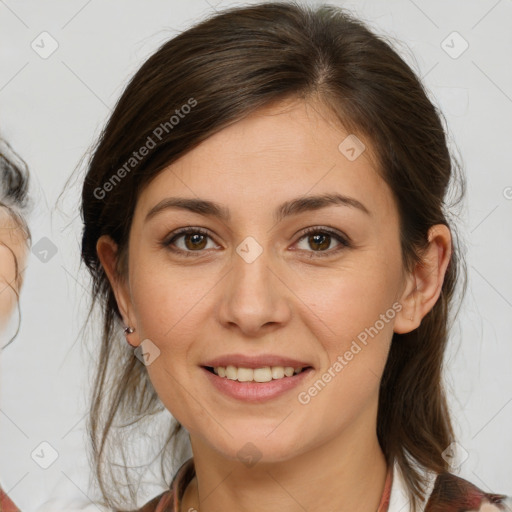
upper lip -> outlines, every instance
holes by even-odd
[[[270,354],[263,354],[256,356],[249,356],[241,354],[228,354],[230,355],[219,356],[204,363],[203,366],[210,367],[226,367],[230,365],[238,367],[251,368],[253,369],[268,366],[270,367],[275,366],[291,367],[296,368],[300,367],[302,368],[311,366],[309,363],[288,357]]]

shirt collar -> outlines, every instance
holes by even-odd
[[[389,504],[387,512],[409,512],[411,507],[408,489],[398,462],[395,460],[393,467],[393,473]],[[195,474],[193,459],[192,457],[182,464],[174,478],[171,487],[174,491],[172,494],[175,510],[179,510],[179,503],[186,487]],[[437,474],[431,471],[426,474],[427,487],[426,485],[425,499],[418,504],[418,512],[423,512],[424,508],[433,489]]]

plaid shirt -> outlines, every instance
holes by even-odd
[[[19,510],[9,498],[5,492],[0,488],[0,512],[19,512]]]
[[[437,475],[431,475],[428,498],[421,508],[424,512],[512,512],[512,499],[506,495],[488,493],[484,492],[466,480],[449,473],[444,473]],[[177,512],[185,489],[195,473],[193,459],[189,459],[181,466],[172,482],[170,490],[154,498],[137,512]],[[398,467],[395,463],[393,471],[389,471],[386,479],[385,488],[377,512],[407,512],[409,501],[405,485]],[[20,512],[5,493],[0,489],[0,512]]]

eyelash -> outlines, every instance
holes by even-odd
[[[320,234],[326,234],[336,239],[341,244],[337,248],[324,251],[305,251],[311,253],[310,258],[325,257],[333,256],[344,249],[352,247],[347,236],[345,237],[336,232],[326,228],[320,227],[311,227],[304,230],[296,243],[300,242],[304,238],[311,233]],[[208,231],[202,228],[190,227],[182,228],[172,233],[172,237],[161,243],[164,247],[181,256],[188,257],[200,257],[200,253],[204,250],[196,251],[185,251],[181,249],[176,249],[172,247],[174,241],[183,235],[190,234],[199,234],[211,237]]]

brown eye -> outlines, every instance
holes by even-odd
[[[176,253],[186,256],[199,256],[204,252],[203,249],[207,248],[208,239],[212,239],[211,238],[207,231],[200,228],[184,228],[174,233],[173,236],[162,244],[165,247]],[[183,238],[183,242],[179,241]]]
[[[202,234],[193,233],[195,234],[188,234],[184,235],[185,245],[189,250],[203,249],[205,246],[206,236]]]
[[[317,234],[313,235],[308,235],[308,242],[312,248],[316,248],[322,251],[329,248],[330,243],[331,239],[329,234]]]
[[[298,248],[302,251],[303,250],[310,253],[308,257],[321,257],[334,255],[345,248],[350,247],[350,244],[346,238],[340,234],[330,230],[313,227],[305,231],[299,242],[305,239],[307,248]],[[330,251],[329,248],[334,239],[339,245]],[[313,250],[308,250],[309,248]]]

